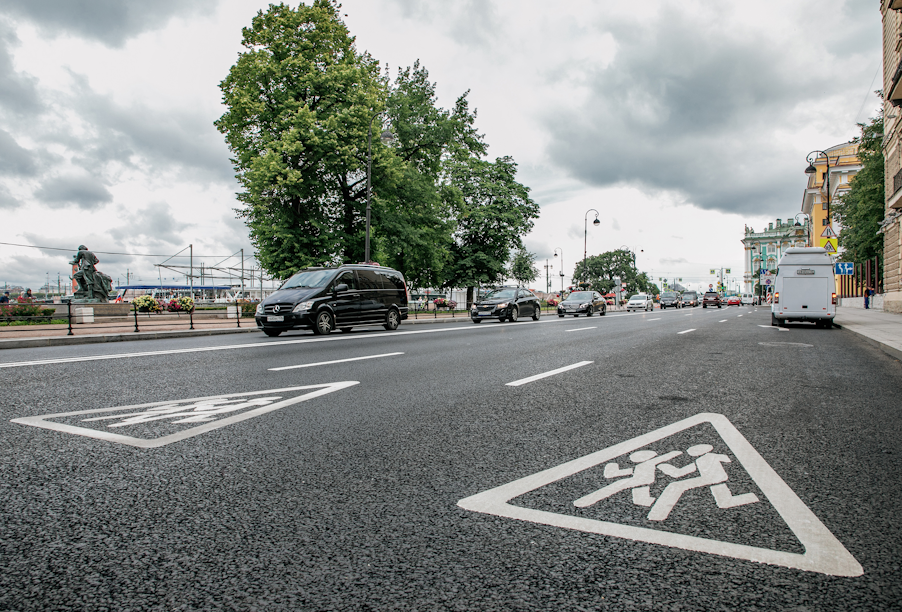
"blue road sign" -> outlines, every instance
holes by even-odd
[[[854,275],[854,263],[850,262],[839,262],[835,264],[835,275]]]

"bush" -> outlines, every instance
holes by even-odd
[[[238,303],[241,308],[242,317],[252,317],[255,315],[258,302],[251,302],[247,300],[239,300]]]
[[[139,312],[162,312],[163,306],[149,295],[144,295],[136,298],[133,303]]]

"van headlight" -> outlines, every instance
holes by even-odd
[[[306,301],[297,304],[294,308],[292,312],[297,313],[304,312],[312,309],[314,302],[312,301]]]
[[[255,310],[256,315],[262,315],[264,311],[264,308],[262,302],[256,306],[256,312]]]

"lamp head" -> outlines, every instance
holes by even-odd
[[[597,226],[601,223],[597,216],[593,222],[593,225]]]
[[[815,166],[811,163],[810,163],[808,167],[805,169],[805,173],[808,174],[816,174],[817,170]]]
[[[396,135],[389,130],[384,130],[381,135],[380,139],[384,144],[389,145],[393,143],[396,139]]]

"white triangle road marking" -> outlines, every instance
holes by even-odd
[[[13,423],[28,425],[143,448],[156,448],[280,409],[297,403],[318,397],[359,384],[358,380],[220,395],[163,402],[52,414],[12,419]],[[50,420],[84,415],[111,415],[84,419],[81,421],[121,420],[109,427],[123,427],[122,421],[143,422],[176,419],[170,423],[204,422],[205,424],[156,438],[137,438],[112,432],[65,424]],[[229,411],[233,406],[220,407],[236,400],[233,398],[244,398],[248,399],[239,407],[244,408],[256,405],[260,407],[223,418],[212,418]],[[310,392],[278,401],[282,397],[273,395],[306,390]],[[220,410],[208,410],[218,405]]]
[[[457,505],[466,510],[558,527],[768,564],[838,576],[853,577],[862,575],[864,569],[769,465],[723,414],[701,413],[659,429],[574,460],[460,500]],[[710,423],[745,470],[805,548],[804,554],[786,552],[692,536],[645,527],[640,527],[516,506],[509,503],[512,499],[601,464],[703,423]],[[712,489],[719,506],[722,500],[729,507],[729,491]],[[753,502],[749,499],[743,500],[741,496],[733,496],[734,505]]]

